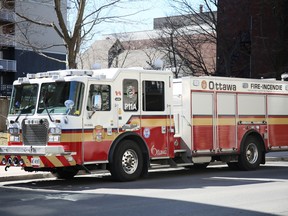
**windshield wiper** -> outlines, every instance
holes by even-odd
[[[17,117],[14,122],[18,122],[19,117],[21,116],[22,112],[24,109],[25,108],[21,109],[20,110],[20,111]]]
[[[45,109],[48,115],[51,122],[55,122],[54,121],[51,116],[45,102],[44,101],[43,99],[44,110]]]
[[[19,117],[23,114],[23,112],[32,108],[34,106],[32,105],[25,107],[22,109],[20,109],[20,111],[16,119],[15,118],[15,122],[18,122]]]

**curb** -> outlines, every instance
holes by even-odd
[[[29,173],[30,174],[25,174],[26,171],[21,171],[24,172],[23,175],[13,175],[1,176],[0,178],[0,182],[16,181],[25,180],[40,179],[45,178],[49,178],[54,177],[53,175],[47,172],[48,173],[37,173],[33,174]],[[8,170],[7,172],[9,172]]]
[[[268,157],[267,156],[266,161],[271,161],[275,162],[280,161],[288,161],[288,158],[286,157]]]

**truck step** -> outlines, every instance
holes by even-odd
[[[176,149],[175,148],[174,153],[186,153],[188,151],[185,149]]]
[[[175,165],[177,166],[175,167],[182,167],[195,165],[192,163],[180,163]]]
[[[181,167],[192,166],[195,164],[191,163],[178,163],[180,164],[167,165],[169,164],[164,165],[158,164],[151,164],[150,169],[154,169],[169,168],[174,168]]]
[[[164,165],[160,164],[150,164],[150,169],[156,169],[167,168],[171,168],[171,165],[167,164]]]

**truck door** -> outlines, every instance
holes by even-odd
[[[142,134],[150,150],[150,154],[152,158],[158,158],[165,157],[169,156],[169,137],[170,129],[171,105],[170,107],[172,96],[172,89],[170,86],[169,80],[170,78],[166,75],[160,75],[158,74],[152,78],[151,74],[141,74],[141,100],[142,104],[141,111],[141,120]],[[171,95],[169,99],[168,95]]]
[[[113,106],[111,97],[112,93],[112,87],[110,83],[95,83],[95,81],[89,81],[88,86],[87,101],[85,113],[83,121],[84,121],[83,148],[83,154],[84,162],[102,161],[106,161],[108,157],[108,152],[113,134],[113,130],[115,119],[113,111]]]

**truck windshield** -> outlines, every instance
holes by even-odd
[[[9,110],[9,114],[34,114],[36,105],[38,88],[38,84],[27,84],[23,85],[15,85],[12,92],[11,101]]]
[[[45,114],[48,112],[52,114],[64,114],[69,113],[69,115],[81,115],[81,110],[83,99],[84,88],[84,84],[76,81],[72,81],[70,82],[61,82],[43,83],[41,87],[40,94],[40,99],[38,108],[37,113],[40,114]],[[66,108],[65,103],[66,99],[74,102],[74,106],[70,109]]]

